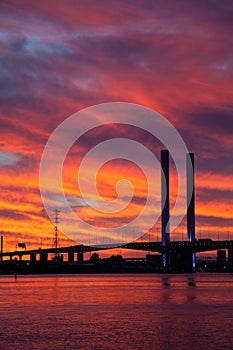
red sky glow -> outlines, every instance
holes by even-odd
[[[40,160],[47,140],[56,127],[72,114],[84,108],[101,103],[123,101],[142,105],[160,113],[171,122],[181,135],[190,152],[195,152],[196,168],[196,236],[227,239],[233,239],[233,118],[232,110],[233,92],[233,45],[232,32],[233,5],[231,0],[208,0],[130,1],[42,0],[38,2],[29,0],[9,1],[1,0],[0,5],[0,159],[1,192],[0,201],[0,234],[4,236],[4,250],[13,250],[18,242],[26,242],[28,248],[52,246],[53,226],[45,211],[40,194],[39,181]],[[64,164],[63,174],[64,190],[75,211],[86,220],[98,226],[125,222],[141,212],[146,200],[147,186],[145,177],[137,166],[119,161],[106,163],[100,170],[97,180],[99,194],[106,200],[111,201],[117,198],[116,185],[122,175],[131,181],[134,190],[133,197],[124,211],[117,216],[98,213],[83,204],[77,182],[77,169],[85,152],[109,137],[113,137],[116,126],[110,124],[103,135],[98,128],[83,136],[79,144],[73,145]],[[153,144],[152,140],[136,129],[131,134],[159,156],[160,144]],[[171,193],[171,206],[175,202],[177,178],[172,166]],[[160,222],[143,239],[160,239]],[[171,235],[171,239],[180,239],[185,226],[185,220]],[[61,232],[59,245],[76,244]],[[119,137],[128,137],[128,129],[118,129]],[[148,215],[161,211],[158,197],[155,208]],[[94,158],[87,173],[87,180],[95,162]]]

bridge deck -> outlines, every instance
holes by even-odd
[[[91,246],[81,245],[77,245],[65,247],[57,248],[42,248],[30,250],[20,250],[8,252],[0,253],[0,258],[5,257],[10,257],[17,256],[21,257],[25,255],[47,253],[53,253],[57,254],[66,253],[82,253],[116,248],[135,250],[148,251],[161,253],[168,252],[175,253],[194,252],[192,253],[198,252],[211,251],[233,247],[233,240],[216,241],[212,240],[206,240],[198,241],[198,240],[193,242],[185,241],[171,241],[167,246],[162,246],[162,242],[134,242],[117,246],[112,244],[106,245]]]

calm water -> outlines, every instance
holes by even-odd
[[[13,349],[110,349],[205,349],[233,349],[233,277],[228,274],[208,274],[185,275],[130,274],[113,275],[21,276],[15,281],[13,276],[0,276],[0,349],[4,350]]]

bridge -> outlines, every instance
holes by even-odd
[[[162,242],[134,242],[126,244],[118,245],[117,248],[151,252],[156,252],[161,254],[165,254],[169,257],[172,266],[182,266],[184,271],[188,272],[192,272],[191,265],[192,265],[190,260],[193,253],[226,249],[228,250],[228,259],[231,269],[233,269],[233,240],[220,240],[202,239],[204,240],[186,241],[170,241],[165,247]],[[96,245],[92,246],[79,244],[81,245],[75,245],[57,248],[42,248],[30,250],[20,250],[0,253],[0,261],[7,257],[10,261],[16,258],[20,260],[25,256],[29,256],[30,261],[36,261],[38,255],[40,261],[48,261],[48,254],[68,254],[68,262],[75,262],[74,254],[77,253],[77,260],[82,263],[84,259],[84,253],[99,251],[116,248],[116,245],[107,244],[105,245]]]
[[[64,253],[68,253],[68,262],[74,262],[74,254],[77,253],[78,261],[82,262],[84,253],[109,249],[116,248],[154,252],[162,254],[164,271],[171,271],[175,269],[190,272],[195,271],[195,253],[199,252],[212,251],[223,249],[228,249],[228,261],[231,269],[233,270],[233,240],[227,240],[195,239],[195,197],[194,174],[194,154],[190,153],[186,154],[187,200],[186,217],[187,215],[187,241],[170,241],[170,213],[169,182],[169,154],[168,150],[162,150],[161,153],[161,236],[161,242],[132,242],[127,244],[117,245],[98,245],[94,246],[84,245],[83,244],[58,248],[49,248],[29,250],[25,250],[6,252],[5,253],[1,247],[0,260],[7,256],[11,260],[18,257],[20,261],[26,255],[30,255],[30,261],[36,261],[39,254],[41,261],[47,261],[49,253],[58,255]]]

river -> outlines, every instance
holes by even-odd
[[[198,273],[193,275],[133,274],[64,275],[42,275],[18,276],[16,281],[13,276],[0,276],[0,349],[4,350],[47,349],[104,350],[113,349],[132,350],[157,349],[232,349],[233,319],[233,276],[222,273]]]

